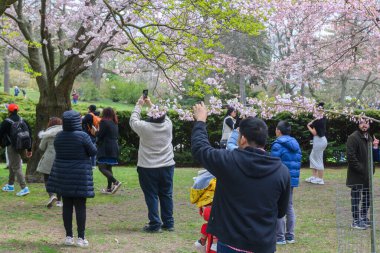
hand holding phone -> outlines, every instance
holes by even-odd
[[[148,96],[148,89],[144,89],[143,92],[143,97],[145,100]]]

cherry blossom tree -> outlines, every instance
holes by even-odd
[[[36,125],[35,134],[45,126],[50,116],[61,115],[63,111],[71,108],[70,94],[75,78],[90,67],[100,56],[104,62],[113,58],[116,53],[124,55],[125,65],[112,70],[123,76],[149,66],[161,72],[162,80],[170,83],[172,89],[183,90],[181,84],[186,72],[195,71],[206,74],[215,71],[215,67],[208,64],[214,56],[210,50],[217,45],[220,33],[224,30],[230,29],[256,35],[263,27],[259,21],[265,16],[260,12],[244,11],[244,1],[239,1],[228,3],[222,0],[204,1],[173,1],[167,0],[155,1],[105,0],[101,1],[91,0],[80,1],[74,0],[19,0],[3,13],[7,19],[7,24],[3,28],[0,39],[25,58],[30,65],[25,70],[36,78],[40,94],[40,98],[36,108]],[[33,174],[40,156],[37,150],[38,138],[34,138],[34,155],[27,168],[27,175]]]
[[[0,15],[1,17],[7,8],[8,8],[18,0],[0,0]]]
[[[339,81],[340,94],[339,99],[343,105],[350,80],[362,81],[362,85],[358,92],[359,97],[367,87],[378,79],[378,55],[379,41],[378,21],[374,16],[376,1],[371,0],[365,1],[350,1],[336,0],[334,1],[271,1],[274,10],[268,18],[266,24],[268,32],[272,38],[273,54],[272,66],[267,76],[268,83],[276,84],[273,87],[281,87],[280,92],[292,92],[300,88],[302,96],[305,94],[305,86],[309,87],[312,94],[317,87],[323,87],[327,79],[334,79]]]

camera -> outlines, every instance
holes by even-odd
[[[148,96],[148,91],[149,90],[145,89],[143,91],[143,97],[145,100]]]

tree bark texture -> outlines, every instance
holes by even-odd
[[[4,52],[4,59],[3,57],[4,63],[4,92],[9,94],[10,92],[10,87],[9,82],[10,78],[9,61],[9,51],[7,47],[5,47]]]
[[[96,59],[91,67],[91,73],[92,79],[94,83],[97,88],[100,88],[101,80],[103,72],[102,63],[101,58]]]
[[[0,0],[0,16],[2,16],[7,8],[14,3],[18,1],[16,0]]]
[[[348,78],[347,75],[341,75],[341,79],[340,77],[341,83],[341,88],[340,99],[340,103],[343,107],[346,103],[346,99],[347,85]]]
[[[245,105],[246,101],[246,82],[244,74],[239,74],[239,88],[240,102]]]
[[[35,171],[43,153],[38,149],[40,141],[38,137],[38,132],[42,130],[42,129],[46,129],[49,118],[54,116],[61,118],[64,111],[71,109],[71,102],[69,93],[67,93],[67,90],[71,90],[74,83],[74,78],[67,78],[63,79],[59,86],[56,87],[54,84],[46,85],[38,85],[47,87],[43,89],[40,88],[40,98],[38,103],[36,107],[36,122],[35,127],[33,133],[33,156],[29,161],[27,167],[26,174],[26,178],[28,182],[39,182],[41,178],[39,174]]]

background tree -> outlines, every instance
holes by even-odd
[[[280,90],[286,91],[301,90],[301,94],[305,94],[305,86],[308,86],[311,94],[316,95],[319,88],[328,90],[336,95],[333,100],[339,100],[341,105],[344,105],[346,95],[362,96],[367,88],[376,83],[378,70],[378,64],[379,56],[377,52],[380,45],[377,21],[368,13],[376,7],[376,1],[344,1],[337,0],[320,2],[310,1],[272,1],[271,4],[274,10],[266,23],[268,33],[272,38],[273,54],[272,67],[266,79],[276,87],[285,87]],[[360,90],[356,89],[353,84],[361,86]],[[337,85],[328,87],[329,82]],[[339,89],[339,94],[333,91]],[[290,86],[290,90],[286,88]]]

